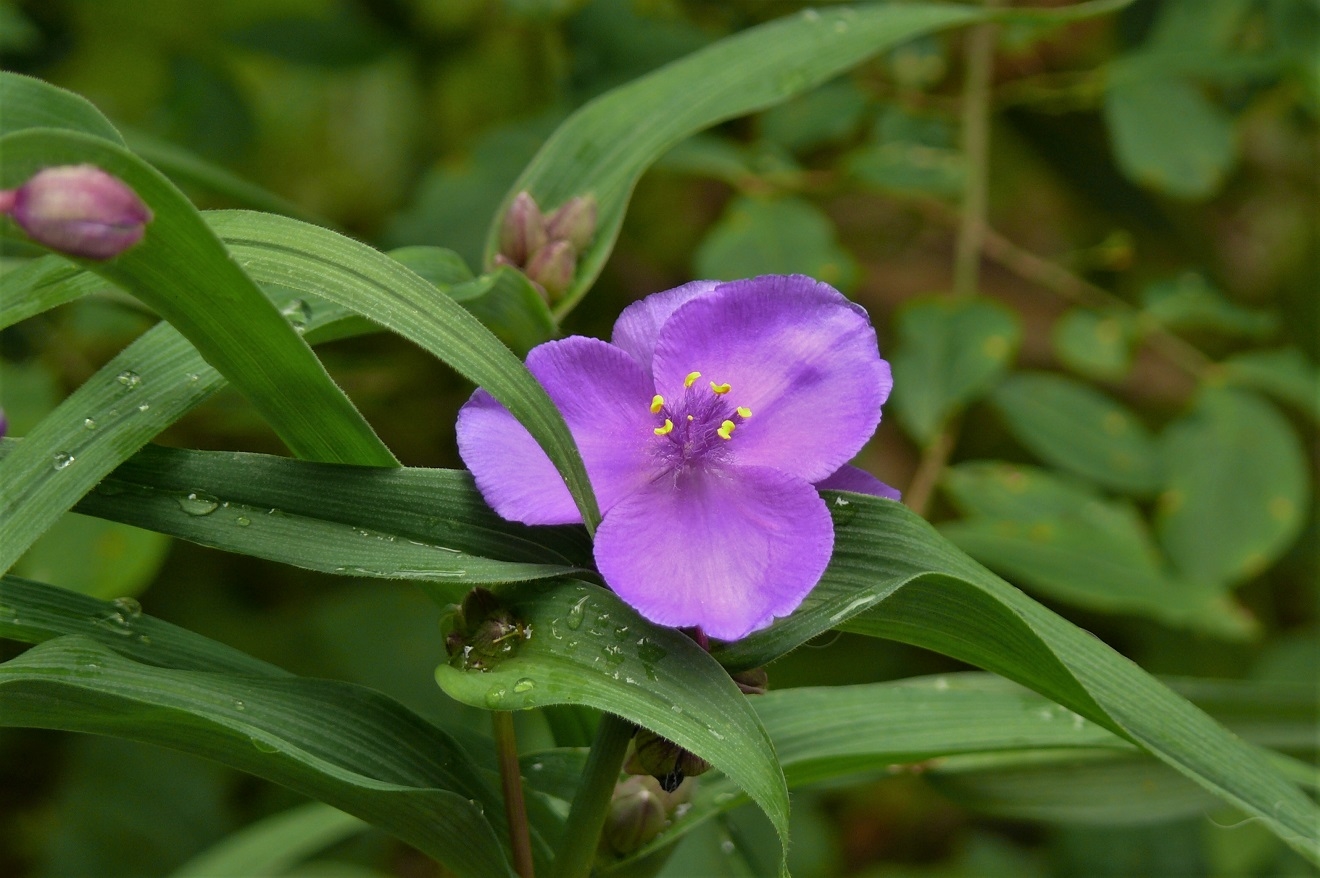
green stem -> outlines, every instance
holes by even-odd
[[[535,878],[529,827],[526,813],[513,717],[512,713],[507,711],[494,711],[492,715],[494,739],[496,745],[504,800],[515,871],[522,878]]]
[[[582,780],[574,799],[566,822],[565,834],[557,851],[552,872],[554,878],[582,878],[589,874],[629,741],[634,733],[634,726],[626,720],[604,712],[583,773]]]
[[[965,54],[966,76],[963,97],[963,149],[966,168],[966,183],[954,263],[954,294],[958,296],[973,296],[977,293],[982,244],[986,222],[990,104],[990,92],[997,27],[988,23],[975,26],[969,33]],[[998,5],[996,0],[986,0],[987,8]]]

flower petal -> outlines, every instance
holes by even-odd
[[[709,292],[719,285],[719,281],[702,280],[691,282],[676,288],[650,295],[626,307],[617,319],[613,329],[611,343],[623,349],[633,356],[646,372],[650,375],[655,346],[661,329],[674,310],[692,299]]]
[[[650,380],[626,353],[600,340],[576,336],[539,345],[528,354],[527,365],[562,414],[578,446],[602,512],[608,510],[623,497],[656,476],[655,459],[647,452],[655,418],[648,410],[654,389]],[[516,419],[484,390],[477,390],[460,411],[457,426],[458,449],[487,502],[504,518],[530,524],[559,524],[581,522],[581,518],[562,479],[542,449]]]
[[[657,392],[668,396],[678,393],[690,372],[700,371],[702,379],[729,385],[728,404],[751,409],[752,416],[739,425],[729,449],[737,465],[772,466],[814,482],[825,478],[851,459],[873,434],[892,384],[889,366],[879,355],[875,333],[865,312],[828,285],[803,276],[765,276],[727,283],[679,307],[661,329],[653,367]]]
[[[901,493],[862,469],[849,465],[845,465],[814,486],[819,490],[828,490],[847,491],[901,501]]]
[[[595,557],[600,573],[621,598],[654,623],[671,626],[701,626],[710,636],[733,641],[793,611],[821,578],[833,548],[833,526],[824,502],[808,482],[774,469],[757,467],[733,467],[725,469],[686,468],[665,476],[620,501],[604,517],[596,536]]]

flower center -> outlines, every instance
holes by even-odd
[[[671,401],[658,394],[653,397],[649,410],[661,421],[653,431],[658,438],[654,447],[656,452],[672,467],[704,461],[718,462],[726,459],[736,428],[753,414],[746,406],[734,406],[727,397],[732,389],[728,383],[700,382],[701,373],[693,370],[685,377],[683,395]]]

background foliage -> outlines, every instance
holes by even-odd
[[[1315,756],[1317,528],[1314,506],[1318,258],[1316,217],[1320,7],[1309,0],[1139,0],[1118,14],[1062,26],[1012,21],[998,31],[987,174],[961,151],[965,30],[925,35],[789,100],[682,141],[641,178],[599,279],[563,329],[602,336],[625,303],[692,278],[801,271],[833,283],[871,310],[898,382],[884,425],[859,462],[899,488],[962,550],[1158,675],[1252,741],[1307,760]],[[646,0],[268,0],[89,2],[0,2],[3,65],[85,95],[124,132],[127,146],[180,182],[198,207],[265,209],[336,228],[383,249],[441,244],[464,259],[443,282],[460,285],[486,266],[486,227],[537,150],[574,108],[667,62],[806,5],[790,2]],[[1062,708],[979,677],[945,676],[859,695],[857,725],[924,710],[973,718],[1043,752],[1006,758],[983,741],[903,742],[900,728],[847,726],[890,749],[793,750],[799,716],[754,699],[795,786],[790,862],[796,875],[1303,875],[1314,871],[1266,831],[1211,799]],[[411,585],[369,575],[406,576],[408,556],[384,572],[343,560],[314,571],[206,548],[157,531],[278,561],[283,532],[261,520],[225,545],[206,518],[232,480],[221,459],[157,454],[116,473],[114,485],[155,484],[173,471],[184,497],[129,505],[94,493],[78,508],[152,529],[72,513],[56,521],[11,572],[99,598],[128,598],[100,630],[134,619],[135,600],[159,617],[297,674],[380,690],[479,750],[487,715],[437,690],[431,671],[443,662],[442,609]],[[278,815],[316,863],[289,852],[288,875],[436,874],[436,865],[389,835],[305,802],[294,792],[164,748],[112,738],[0,730],[0,872],[39,875],[207,874],[197,855],[238,828]],[[355,332],[348,315],[262,266],[263,240],[282,234],[237,213],[208,218],[297,330],[339,336],[316,351],[386,447],[408,467],[455,467],[453,416],[472,384],[400,337]],[[100,283],[93,294],[15,324],[0,335],[0,401],[19,437],[155,322],[141,304]],[[920,648],[848,633],[823,635],[770,666],[772,688],[881,682],[967,667]],[[667,867],[669,875],[773,873],[771,828],[728,781],[712,780],[692,807],[720,815],[690,831]],[[244,397],[226,387],[156,440],[178,448],[284,452],[276,432]],[[978,297],[949,297],[960,198],[983,175],[990,200]],[[273,469],[264,488],[286,494],[232,500],[287,511],[304,534],[363,497],[363,484],[318,494]],[[520,534],[491,532],[474,556],[495,544],[528,576],[571,570],[585,557],[579,536],[513,557]],[[530,753],[587,741],[570,710],[519,711],[520,743]],[[476,312],[518,351],[543,339],[552,323],[510,309]],[[92,642],[35,648],[15,667],[34,678],[64,660],[115,663]],[[296,698],[302,683],[255,683],[241,711]],[[429,518],[402,523],[382,513],[379,534],[438,540]],[[364,256],[307,233],[300,243],[348,266]],[[181,367],[175,406],[211,373]],[[393,489],[460,498],[456,485],[407,483]],[[142,387],[143,400],[166,425],[164,389]],[[446,340],[416,326],[404,335],[433,352]],[[13,280],[29,251],[10,249],[3,270]],[[272,747],[247,717],[227,727]],[[338,444],[374,449],[369,429]],[[364,688],[343,697],[376,704]],[[0,640],[6,660],[23,648]]]

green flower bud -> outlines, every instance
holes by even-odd
[[[598,207],[594,196],[588,195],[570,198],[550,215],[545,226],[548,237],[551,241],[567,241],[572,245],[575,251],[580,252],[589,244],[596,232]]]
[[[666,797],[655,779],[647,776],[635,776],[616,785],[603,833],[603,838],[615,853],[622,856],[637,850],[656,837],[668,823],[666,808]]]
[[[548,240],[543,216],[535,199],[526,190],[517,195],[506,213],[501,228],[499,251],[513,264],[520,266],[525,265],[532,254],[544,246]]]

